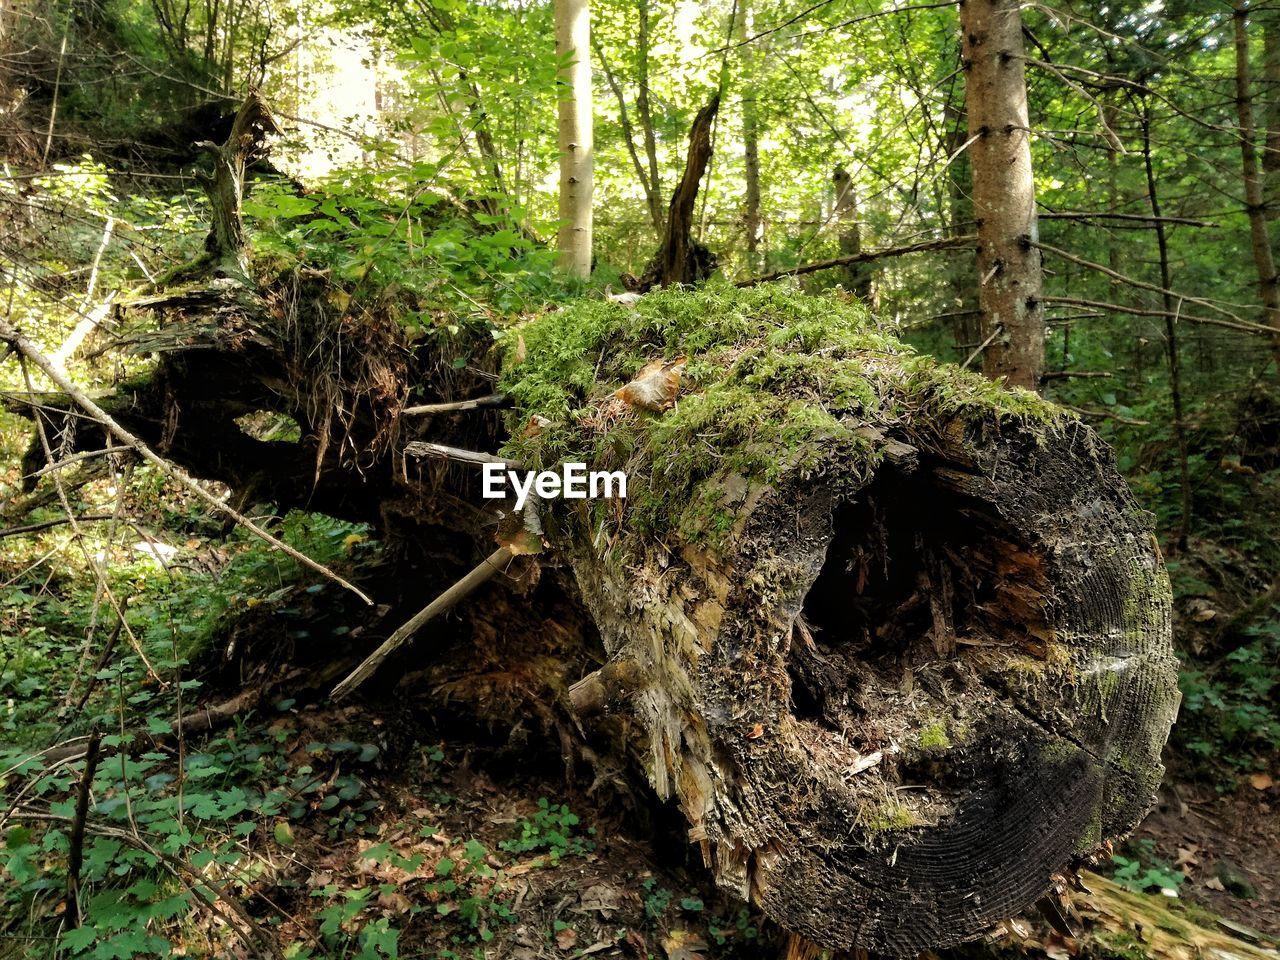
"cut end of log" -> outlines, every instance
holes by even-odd
[[[789,539],[768,561],[774,578],[783,569],[800,583],[769,602],[729,598],[725,615],[737,626],[713,673],[717,702],[755,701],[755,709],[710,729],[713,781],[731,770],[737,782],[732,805],[700,796],[713,865],[726,880],[741,884],[778,922],[827,948],[860,947],[901,957],[968,939],[1034,901],[1048,889],[1053,875],[1135,825],[1151,804],[1163,770],[1158,759],[1177,705],[1175,664],[1169,650],[1168,592],[1150,534],[1089,433],[1078,429],[1052,440],[1004,425],[995,439],[989,426],[949,450],[936,452],[910,477],[887,467],[849,500],[798,490],[757,513],[743,546]]]

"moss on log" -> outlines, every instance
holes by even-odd
[[[519,330],[528,359],[509,368],[501,389],[515,402],[507,455],[544,466],[570,459],[629,473],[629,500],[559,505],[547,527],[567,554],[612,666],[588,683],[614,734],[632,747],[660,797],[677,799],[716,879],[818,947],[906,956],[970,939],[1044,895],[1055,874],[1134,826],[1149,807],[1163,771],[1158,759],[1178,703],[1167,581],[1147,516],[1135,505],[1106,448],[1086,426],[1028,393],[1012,392],[918,356],[871,327],[858,307],[775,287],[743,291],[712,288],[651,294],[632,308],[597,302],[544,317]],[[677,400],[665,412],[632,408],[614,394],[650,360],[683,358],[687,368]],[[521,428],[536,414],[542,427],[529,437]]]

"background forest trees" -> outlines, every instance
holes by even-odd
[[[327,292],[342,363],[372,316],[394,315],[414,345],[502,340],[504,324],[584,298],[605,298],[642,273],[662,241],[698,114],[708,109],[710,159],[691,210],[692,238],[714,256],[720,284],[796,274],[802,289],[867,305],[874,322],[928,354],[1037,388],[1099,430],[1156,526],[1175,589],[1184,710],[1166,760],[1183,794],[1221,818],[1225,796],[1264,826],[1276,792],[1280,681],[1280,280],[1280,8],[1274,2],[944,0],[592,0],[589,40],[557,41],[557,10],[586,9],[572,0],[32,0],[0,7],[0,265],[5,316],[88,390],[139,389],[164,341],[121,320],[115,305],[162,281],[180,285],[201,257],[211,214],[196,175],[212,170],[199,141],[221,142],[246,91],[259,89],[279,128],[269,157],[251,164],[244,211],[257,269],[300,264]],[[185,742],[165,739],[199,684],[228,676],[222,652],[348,641],[369,625],[298,564],[230,529],[148,467],[96,456],[53,470],[30,441],[29,394],[51,385],[9,357],[0,368],[0,704],[0,788],[47,797],[56,816],[72,817],[84,761],[36,769],[30,753],[98,726],[114,759],[93,788],[135,833],[96,837],[82,866],[88,886],[120,894],[87,910],[101,936],[63,941],[65,955],[163,955],[182,913],[168,856],[208,850],[246,900],[258,889],[239,870],[250,836],[302,857],[289,826],[307,811],[330,842],[360,837],[377,814],[366,771],[374,736],[329,738],[330,721],[298,721],[288,705],[195,753],[197,792],[121,728],[126,714],[186,758]],[[593,841],[567,807],[549,802],[517,812],[518,836],[455,832],[433,858],[447,952],[482,950],[512,911],[491,876],[524,856],[585,857]],[[70,838],[1,820],[4,935],[62,937]],[[1182,888],[1260,927],[1280,923],[1276,888],[1253,877],[1240,886],[1170,834],[1119,852],[1117,878],[1134,890]],[[439,571],[405,544],[376,544],[368,525],[275,506],[246,483],[235,505],[326,566]],[[310,956],[394,957],[399,931],[365,894],[298,882],[324,915],[310,927],[273,914]],[[654,876],[640,896],[649,952],[698,920],[703,901]],[[423,737],[420,762],[434,786],[432,817],[449,802],[467,766]],[[699,934],[735,949],[757,943],[758,919],[724,905]],[[594,174],[589,206],[562,203],[568,141],[589,146]],[[297,438],[300,423],[260,411],[243,419],[253,438]],[[556,241],[571,210],[591,238],[561,270]],[[1026,99],[989,94],[992,72],[1025,80]],[[440,373],[469,383],[479,358],[460,350]],[[246,624],[255,609],[273,618],[269,643]],[[149,851],[128,845],[138,831],[165,841]],[[567,133],[557,120],[571,115],[594,136]],[[430,729],[442,741],[455,736],[452,716]],[[135,810],[129,787],[152,792]],[[865,261],[811,266],[859,254]]]

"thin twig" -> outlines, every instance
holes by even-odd
[[[1063,379],[1112,378],[1113,376],[1112,372],[1094,371],[1079,371],[1061,370],[1059,371],[1049,371],[1042,374],[1041,379],[1045,381]]]
[[[15,536],[36,532],[72,522],[108,521],[113,519],[115,515],[105,514],[91,514],[76,516],[65,516],[55,519],[0,530],[0,539]]]
[[[990,335],[979,345],[972,352],[961,365],[961,369],[967,369],[974,360],[977,359],[1002,331],[1002,326],[998,324]]]
[[[1249,323],[1237,314],[1218,305],[1210,300],[1182,293],[1130,277],[1111,268],[1075,255],[1063,249],[1037,241],[1032,241],[1032,246],[1075,264],[1100,273],[1127,285],[1192,302],[1211,310],[1239,323]],[[1274,334],[1274,329],[1267,327],[1267,332]]]
[[[1272,338],[1276,331],[1263,325],[1244,321],[1238,322],[1217,318],[1204,317],[1183,313],[1171,313],[1167,311],[1133,307],[1107,302],[1075,297],[1045,296],[1041,299],[1047,304],[1051,303],[1084,307],[1137,316],[1160,318],[1171,318],[1199,324],[1217,326],[1254,334],[1262,334]]]
[[[918,252],[941,250],[971,245],[977,241],[976,235],[970,234],[957,237],[934,239],[904,246],[860,253],[802,265],[739,281],[734,285],[740,288],[750,287],[762,283],[771,282],[785,277],[802,275],[836,267],[898,257]]]
[[[1159,222],[1205,228],[1217,228],[1219,224],[1207,221],[1185,217],[1167,216],[1156,217],[1149,215],[1113,212],[1046,211],[1037,213],[1037,220],[1072,220],[1089,221],[1102,219],[1154,223]]]

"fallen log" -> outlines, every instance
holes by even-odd
[[[378,457],[325,457],[311,495],[338,514],[375,518],[383,533],[456,556],[451,582],[488,552],[480,533],[498,523],[476,469],[429,459],[407,472],[402,452],[424,442],[487,450],[536,470],[576,461],[629,476],[627,499],[547,501],[543,523],[553,558],[573,571],[559,603],[599,630],[598,673],[565,675],[584,656],[566,651],[550,620],[503,653],[499,586],[456,608],[486,637],[484,657],[456,648],[447,697],[491,718],[577,716],[597,752],[631,756],[661,799],[677,801],[715,879],[818,948],[907,956],[974,938],[1039,899],[1059,874],[1138,823],[1163,773],[1158,759],[1179,699],[1170,644],[1168,585],[1147,516],[1135,506],[1105,447],[1086,425],[1038,399],[921,357],[876,330],[859,307],[766,285],[653,292],[631,307],[593,300],[520,326],[523,362],[508,364],[499,384],[512,409],[414,421]],[[192,360],[182,348],[163,352],[150,390],[111,405],[141,424],[169,424],[167,450],[193,471],[231,480],[250,474],[233,443],[211,455],[201,438],[232,431],[236,394],[325,430],[324,418],[303,419],[299,385],[333,379],[272,368],[259,345],[292,331],[242,307],[228,313],[259,340],[228,340],[213,362],[204,343],[191,349],[236,377],[200,378],[201,398],[184,393]],[[304,433],[291,453],[252,468],[258,492],[291,493],[320,440]],[[667,402],[631,407],[622,388],[655,359],[661,371],[684,370]],[[451,369],[436,356],[418,356],[405,369]],[[181,416],[145,407],[178,396]],[[382,435],[368,416],[346,429]],[[433,642],[416,655],[428,664],[443,655]],[[510,660],[506,687],[493,658]]]
[[[651,294],[634,309],[595,304],[521,328],[529,358],[503,378],[519,423],[533,414],[545,418],[542,431],[507,446],[517,460],[539,466],[576,459],[630,476],[627,505],[568,500],[546,518],[548,534],[566,554],[609,657],[582,699],[613,713],[615,739],[635,752],[660,798],[677,800],[716,880],[816,946],[907,956],[971,938],[1045,894],[1054,875],[1135,825],[1149,807],[1163,771],[1158,758],[1179,700],[1170,641],[1168,586],[1147,516],[1134,504],[1105,447],[1086,426],[1034,398],[926,361],[870,329],[857,310],[768,288],[734,296],[723,290]],[[662,415],[619,408],[613,390],[647,360],[688,355],[689,376],[675,407]],[[598,385],[583,392],[563,385],[585,383],[581,364],[595,367]]]

